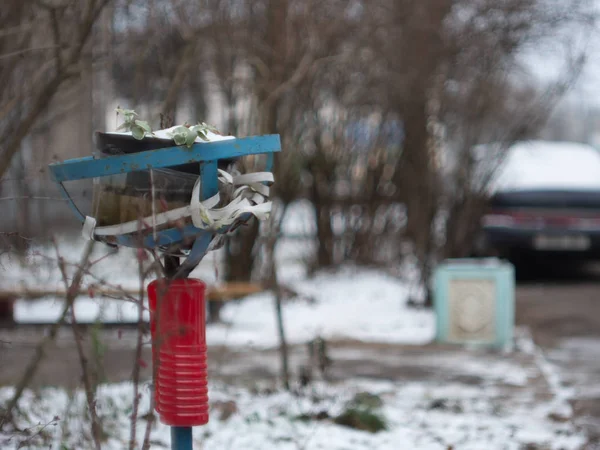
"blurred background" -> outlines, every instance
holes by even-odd
[[[94,131],[115,131],[122,120],[115,112],[116,107],[133,109],[156,130],[167,124],[207,122],[225,134],[239,137],[277,133],[283,146],[275,161],[274,212],[269,223],[239,228],[201,275],[210,282],[259,282],[276,290],[277,303],[293,297],[319,301],[319,284],[305,292],[292,281],[344,267],[365,268],[402,281],[393,301],[421,312],[432,304],[432,276],[439,263],[449,258],[502,257],[517,266],[517,324],[531,329],[535,343],[552,352],[551,358],[585,394],[578,396],[574,414],[593,418],[590,433],[600,440],[600,353],[600,308],[595,300],[600,278],[600,54],[598,19],[600,4],[592,0],[3,0],[0,14],[0,232],[4,263],[22,258],[18,271],[6,270],[0,281],[9,301],[0,302],[0,314],[12,321],[15,279],[22,276],[35,284],[42,276],[28,267],[32,248],[46,248],[56,237],[76,248],[82,231],[48,173],[48,163],[95,153]],[[84,211],[92,202],[92,186],[83,182],[66,188]],[[401,310],[408,330],[397,343],[412,342],[410,321],[431,332],[432,320]],[[354,276],[346,274],[321,296],[342,292],[349,298],[356,292],[339,288]],[[377,277],[364,282],[367,315],[374,286],[384,282]],[[210,321],[220,323],[223,302],[210,304]],[[17,320],[26,321],[34,314],[22,304]],[[124,262],[119,276],[138,282],[136,271],[127,275]],[[378,371],[393,380],[401,368]],[[350,365],[337,368],[341,378],[346,370],[368,370]],[[292,344],[317,336],[317,332],[292,339]],[[331,317],[345,308],[342,300],[331,313]],[[373,360],[391,357],[384,348]],[[234,316],[225,311],[224,322],[235,322]],[[463,356],[451,354],[449,367]],[[374,333],[385,341],[386,329]],[[60,275],[47,276],[55,285]],[[421,345],[432,337],[416,338]],[[248,305],[247,318],[256,312]]]
[[[506,150],[519,140],[537,139],[595,144],[600,143],[600,111],[596,98],[600,77],[596,32],[596,6],[594,2],[541,0],[321,1],[168,0],[154,1],[87,0],[79,2],[49,1],[6,1],[0,16],[1,73],[0,162],[3,241],[14,248],[26,244],[22,238],[41,238],[61,231],[78,233],[78,228],[48,175],[45,166],[52,161],[93,154],[93,131],[114,131],[118,125],[115,106],[133,108],[157,130],[161,115],[177,123],[205,121],[234,136],[280,133],[284,150],[275,163],[276,199],[281,212],[300,204],[313,217],[310,231],[317,239],[310,269],[339,265],[341,261],[396,267],[413,257],[424,280],[437,259],[470,255],[485,207],[489,179]],[[250,279],[254,267],[252,247],[258,227],[236,235],[227,251],[235,256],[227,267],[228,279]],[[91,190],[84,186],[70,189],[80,206],[90,199]],[[497,151],[474,155],[472,148],[491,143]]]

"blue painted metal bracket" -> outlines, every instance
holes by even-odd
[[[177,272],[176,276],[187,276],[200,262],[207,253],[210,245],[213,239],[213,234],[206,233],[198,237],[193,244],[189,256],[186,258]],[[216,161],[210,161],[200,165],[200,176],[202,181],[201,188],[201,198],[209,198],[218,193],[218,173]]]
[[[201,143],[195,144],[190,148],[179,146],[165,148],[138,153],[110,156],[100,158],[88,157],[72,159],[59,163],[53,163],[49,165],[52,174],[56,182],[72,181],[119,174],[130,172],[188,164],[234,158],[255,154],[279,152],[281,148],[279,135],[266,135],[214,142]]]

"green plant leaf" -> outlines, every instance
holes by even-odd
[[[137,120],[135,120],[135,124],[142,128],[145,132],[150,133],[153,131],[147,121]]]
[[[185,135],[181,134],[174,134],[173,136],[173,140],[174,140],[176,145],[180,146],[181,145],[185,145],[186,141],[186,139]]]
[[[131,127],[131,124],[129,122],[125,122],[123,123],[117,127],[117,131],[122,130],[127,130],[129,131]]]
[[[139,115],[133,110],[127,109],[116,108],[115,111],[119,114],[121,114],[125,116],[129,116],[131,117]]]
[[[176,145],[184,145],[186,144],[187,134],[187,128],[182,126],[178,126],[180,127],[175,128],[170,134],[174,141],[175,141]]]
[[[211,125],[204,122],[203,122],[200,124],[204,129],[216,134],[220,134],[219,130],[214,126]]]
[[[135,126],[132,126],[131,131],[133,137],[138,140],[142,140],[144,138],[145,134],[145,133],[144,129],[137,125],[133,125]]]
[[[351,407],[338,416],[334,418],[334,423],[351,428],[376,433],[387,429],[387,423],[385,417],[372,411],[369,409],[359,409]]]
[[[195,137],[199,137],[201,139],[205,141],[209,141],[205,134],[205,130],[203,126],[201,125],[196,125],[190,128],[190,129],[194,134]]]
[[[194,132],[188,129],[188,132],[186,138],[186,142],[185,142],[187,147],[190,147],[195,143],[196,135]]]

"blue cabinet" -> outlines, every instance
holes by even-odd
[[[514,267],[509,263],[495,259],[451,259],[445,261],[437,267],[434,278],[434,303],[437,330],[436,341],[444,343],[467,344],[506,348],[511,346],[514,334],[515,282]]]

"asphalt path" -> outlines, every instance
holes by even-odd
[[[547,359],[557,367],[565,385],[573,388],[574,394],[573,407],[579,423],[585,428],[600,449],[600,264],[579,265],[540,262],[521,271],[522,277],[519,281],[517,291],[516,319],[518,324],[529,328],[536,342],[543,350]]]

